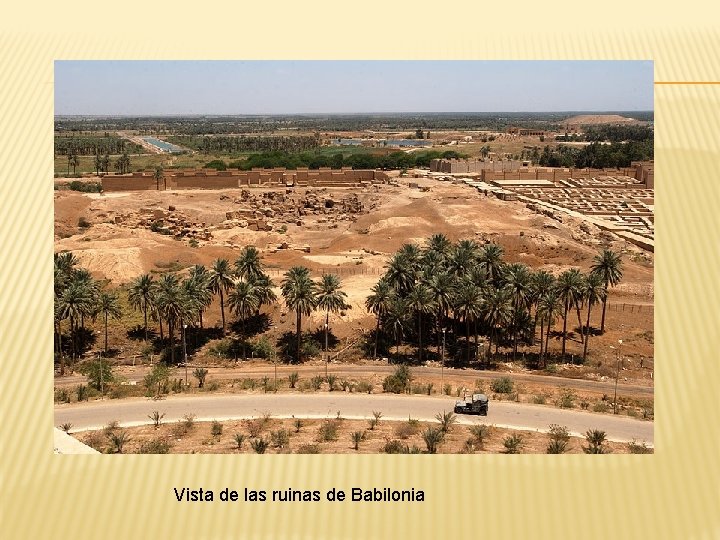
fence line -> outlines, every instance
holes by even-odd
[[[651,305],[636,304],[620,303],[608,303],[607,306],[608,310],[625,312],[626,311],[630,313],[653,312],[655,306]]]

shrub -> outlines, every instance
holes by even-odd
[[[76,388],[77,402],[86,401],[89,399],[88,387],[85,385],[80,385]]]
[[[169,442],[164,438],[156,438],[144,442],[141,444],[138,452],[141,454],[168,454],[170,450],[171,446]]]
[[[305,444],[300,446],[297,450],[296,454],[320,454],[320,447],[316,444]]]
[[[560,395],[558,399],[557,404],[560,408],[573,408],[576,396],[575,392],[571,389],[563,386],[560,390]]]
[[[397,440],[387,440],[382,448],[382,453],[393,454],[401,454],[405,448],[404,444]]]
[[[258,454],[264,454],[269,445],[269,442],[263,438],[259,438],[250,440],[250,444],[253,450]]]
[[[429,454],[436,454],[438,447],[442,442],[444,437],[442,430],[438,428],[429,427],[423,432],[422,436]]]
[[[365,439],[366,433],[365,431],[356,431],[351,434],[351,438],[354,446],[354,449],[357,451],[359,448],[359,443],[363,440]]]
[[[251,343],[251,350],[254,357],[266,359],[273,358],[276,354],[275,348],[270,341],[267,336],[262,336],[256,341]]]
[[[472,437],[473,442],[479,446],[480,450],[484,448],[485,441],[490,437],[492,430],[490,426],[483,424],[474,425],[469,428],[469,431]]]
[[[645,442],[639,444],[634,440],[626,444],[629,453],[634,454],[648,454],[652,453],[652,449],[647,446]]]
[[[161,423],[162,417],[163,419],[165,415],[163,412],[162,415],[159,411],[155,410],[152,414],[147,416],[152,420],[155,429],[158,429]]]
[[[55,390],[54,402],[64,403],[68,403],[71,401],[69,392],[63,388],[59,388]]]
[[[533,396],[532,401],[535,404],[545,404],[547,399],[547,395],[545,394],[540,394]]]
[[[188,431],[192,429],[194,426],[195,415],[193,414],[185,414],[182,421],[184,425]]]
[[[85,182],[74,180],[68,184],[68,188],[73,191],[83,192],[88,193],[98,193],[102,191],[102,187],[101,183],[97,182]]]
[[[280,429],[271,433],[271,439],[273,447],[278,448],[285,448],[289,443],[289,435],[286,429]]]
[[[507,377],[501,377],[499,378],[495,378],[491,383],[491,388],[493,392],[500,394],[509,394],[513,392],[514,384],[511,378]]]
[[[209,382],[207,388],[205,389],[209,392],[212,392],[217,391],[220,387],[220,385],[218,381],[213,380]]]
[[[293,425],[295,428],[295,433],[299,433],[301,429],[303,426],[303,421],[300,419],[294,419],[293,424]]]
[[[443,413],[438,413],[435,417],[440,424],[440,428],[443,434],[447,434],[451,429],[452,425],[457,421],[457,416],[452,412],[441,412]]]
[[[154,365],[152,369],[144,379],[144,384],[149,395],[157,398],[168,391],[168,384],[170,373],[170,368],[162,362]]]
[[[238,450],[242,450],[242,446],[245,441],[245,435],[242,433],[236,433],[235,436],[235,446],[236,444]]]
[[[583,446],[583,451],[587,454],[605,454],[609,452],[609,449],[605,446],[606,434],[603,430],[588,430],[585,435],[586,442],[588,443],[588,446]]]
[[[609,404],[603,401],[599,401],[593,405],[592,410],[595,412],[604,413],[608,412],[610,408]]]
[[[252,378],[246,378],[242,380],[241,387],[244,390],[253,390],[256,388],[257,384],[257,380],[256,380]]]
[[[128,435],[126,431],[122,430],[119,431],[113,430],[107,433],[107,437],[111,445],[110,452],[113,453],[122,454],[124,446],[130,441],[130,437]]]
[[[320,390],[321,387],[325,379],[321,376],[315,376],[310,380],[312,389],[316,391]]]
[[[247,420],[243,421],[245,426],[252,438],[259,438],[260,434],[269,426],[270,422],[270,415],[267,413],[255,419]]]
[[[369,424],[369,428],[370,430],[374,430],[383,414],[379,411],[373,411],[373,418],[372,418],[368,420]]]
[[[329,419],[322,422],[319,429],[319,439],[321,442],[336,441],[338,436],[337,433],[340,422],[338,419]]]
[[[223,424],[215,420],[213,420],[211,424],[211,435],[216,438],[220,438],[222,434],[223,430]]]
[[[580,405],[583,410],[587,410],[589,407],[590,403],[585,399],[583,399],[580,403]]]
[[[84,363],[79,367],[79,371],[87,377],[90,386],[99,391],[106,389],[108,384],[114,382],[114,377],[112,371],[112,367],[109,361],[103,358],[99,358]]]
[[[522,436],[518,434],[507,435],[503,441],[503,444],[505,448],[504,453],[509,454],[519,454],[524,446],[524,441]]]
[[[418,433],[419,429],[418,425],[416,423],[412,423],[409,421],[400,424],[395,428],[394,432],[397,437],[401,439],[406,439]]]
[[[567,451],[570,435],[566,426],[560,426],[556,424],[551,424],[548,434],[550,440],[546,449],[547,454],[561,454]]]
[[[370,394],[375,386],[374,385],[368,381],[362,380],[357,383],[356,387],[358,392]]]
[[[299,375],[297,371],[290,373],[288,377],[289,383],[290,388],[293,389],[295,388],[299,380]]]
[[[412,379],[410,371],[408,367],[404,365],[401,365],[396,368],[394,373],[386,377],[383,382],[383,390],[386,392],[396,393],[397,394],[406,392]]]
[[[93,431],[87,435],[84,439],[85,444],[91,447],[97,451],[103,453],[105,448],[104,449],[104,444],[106,440],[99,431]]]
[[[567,442],[565,441],[551,440],[548,444],[546,448],[546,454],[562,454],[566,452],[568,448],[567,447]]]
[[[175,393],[179,393],[183,391],[184,384],[182,379],[177,378],[172,381],[171,386],[171,391]]]
[[[447,383],[443,386],[443,391],[444,395],[450,396],[452,392],[452,388],[451,384]]]
[[[189,246],[192,248],[197,248],[199,245],[198,241],[194,238],[189,241]]]
[[[62,425],[61,423],[60,429],[66,433],[69,433],[72,427],[72,423],[63,423]]]
[[[336,390],[337,380],[337,376],[335,375],[328,375],[327,380],[328,385],[329,387],[329,391],[333,391]]]
[[[107,435],[119,429],[119,422],[116,420],[115,420],[108,422],[108,424],[103,428],[103,432]]]
[[[196,368],[193,373],[193,375],[198,381],[198,388],[203,388],[205,383],[206,378],[208,374],[208,370],[204,368]]]

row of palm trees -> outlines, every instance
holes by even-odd
[[[550,331],[559,316],[563,316],[562,353],[565,357],[568,321],[574,311],[577,317],[583,344],[583,359],[587,357],[591,310],[602,302],[603,312],[600,333],[604,332],[606,301],[609,287],[617,285],[622,276],[622,263],[618,254],[606,249],[596,256],[589,273],[585,276],[577,269],[569,269],[556,277],[544,270],[534,272],[524,264],[503,262],[503,249],[495,244],[479,245],[471,240],[461,240],[454,244],[440,233],[430,238],[424,248],[416,244],[405,244],[392,256],[383,275],[366,301],[366,308],[376,316],[374,356],[378,354],[378,340],[383,335],[394,338],[397,352],[404,334],[414,329],[420,362],[424,353],[423,339],[429,333],[423,324],[434,325],[439,356],[442,336],[449,328],[456,336],[465,333],[466,363],[470,362],[470,334],[474,334],[474,350],[478,351],[478,334],[483,333],[489,339],[488,356],[494,342],[496,355],[501,341],[510,341],[515,358],[520,340],[531,345],[538,343],[540,363],[546,362]],[[584,325],[581,320],[582,308],[587,309]],[[538,323],[540,327],[540,340],[536,339]]]

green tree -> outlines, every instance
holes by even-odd
[[[485,295],[485,301],[483,306],[484,318],[490,330],[495,342],[495,353],[497,356],[500,341],[499,330],[509,322],[512,310],[511,301],[511,291],[506,288],[492,289]],[[493,343],[490,342],[488,348],[488,354]]]
[[[104,329],[104,351],[107,356],[108,350],[108,318],[118,319],[122,316],[122,312],[118,296],[113,293],[102,292],[99,296],[97,307],[98,311],[103,315]]]
[[[152,307],[155,289],[155,283],[149,274],[143,274],[135,279],[130,285],[128,292],[128,299],[129,303],[133,309],[142,310],[144,317],[144,332],[145,340],[148,341],[148,310]]]
[[[250,282],[239,280],[230,292],[228,299],[228,303],[231,309],[239,318],[241,323],[243,342],[243,357],[246,358],[245,341],[245,325],[246,319],[259,307],[259,300],[254,285]]]
[[[368,311],[372,313],[376,316],[376,321],[375,340],[373,353],[373,357],[377,359],[377,352],[381,321],[388,311],[392,297],[393,289],[386,279],[383,277],[373,286],[371,295],[367,297],[365,304]]]
[[[240,255],[234,264],[236,274],[239,278],[248,280],[260,278],[263,274],[263,267],[259,251],[253,246],[245,246]]]
[[[602,302],[601,333],[604,333],[605,329],[606,301],[607,303],[608,290],[610,286],[616,286],[622,278],[622,261],[620,255],[608,249],[604,249],[600,254],[595,257],[591,269],[591,273],[599,276],[604,284],[605,292]]]
[[[165,179],[164,178],[164,171],[163,167],[159,166],[154,169],[153,177],[156,182],[156,190],[160,191],[160,182]]]
[[[562,354],[565,358],[567,333],[567,321],[569,308],[573,305],[577,303],[582,296],[582,285],[583,281],[582,274],[576,269],[571,269],[562,273],[558,278],[556,282],[556,288],[559,298],[563,305],[563,323]]]
[[[424,314],[430,313],[434,310],[436,305],[433,292],[427,285],[420,283],[412,289],[407,298],[407,307],[413,310],[417,315],[418,343],[418,357],[420,362],[422,362],[423,353],[422,334],[422,318]]]
[[[545,334],[544,339],[541,330],[540,349],[540,363],[544,366],[546,365],[545,358],[548,351],[549,337],[552,326],[556,320],[562,313],[562,304],[556,290],[550,290],[546,295],[541,298],[538,305],[538,313],[545,326]]]
[[[325,344],[325,351],[327,356],[328,346],[329,318],[330,313],[337,313],[350,307],[346,302],[347,294],[341,290],[341,286],[339,276],[332,274],[324,274],[320,282],[317,287],[317,297],[316,295],[317,308],[326,311],[326,321],[324,326]]]
[[[300,266],[294,266],[285,275],[284,279],[281,284],[281,290],[288,309],[296,311],[297,353],[297,363],[301,362],[301,333],[302,317],[310,315],[315,309],[317,304],[316,293],[316,285],[310,277],[308,268]]]
[[[226,327],[224,309],[224,295],[233,285],[232,274],[230,265],[227,259],[216,259],[210,271],[210,277],[209,284],[210,288],[213,293],[219,294],[221,310],[223,335],[226,335]]]
[[[470,364],[470,327],[482,316],[483,310],[483,298],[481,289],[469,280],[465,280],[459,286],[456,294],[454,298],[453,307],[456,314],[462,317],[465,323],[466,335],[466,364]],[[477,336],[475,342],[477,346]]]
[[[583,362],[585,362],[587,356],[588,344],[590,332],[590,322],[591,310],[594,304],[604,299],[606,293],[604,284],[600,275],[591,272],[584,281],[584,286],[582,292],[588,307],[585,328],[585,336],[583,354]]]

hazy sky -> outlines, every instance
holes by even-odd
[[[649,61],[56,61],[55,66],[55,115],[148,115],[403,112],[620,111],[653,110],[653,64]]]

